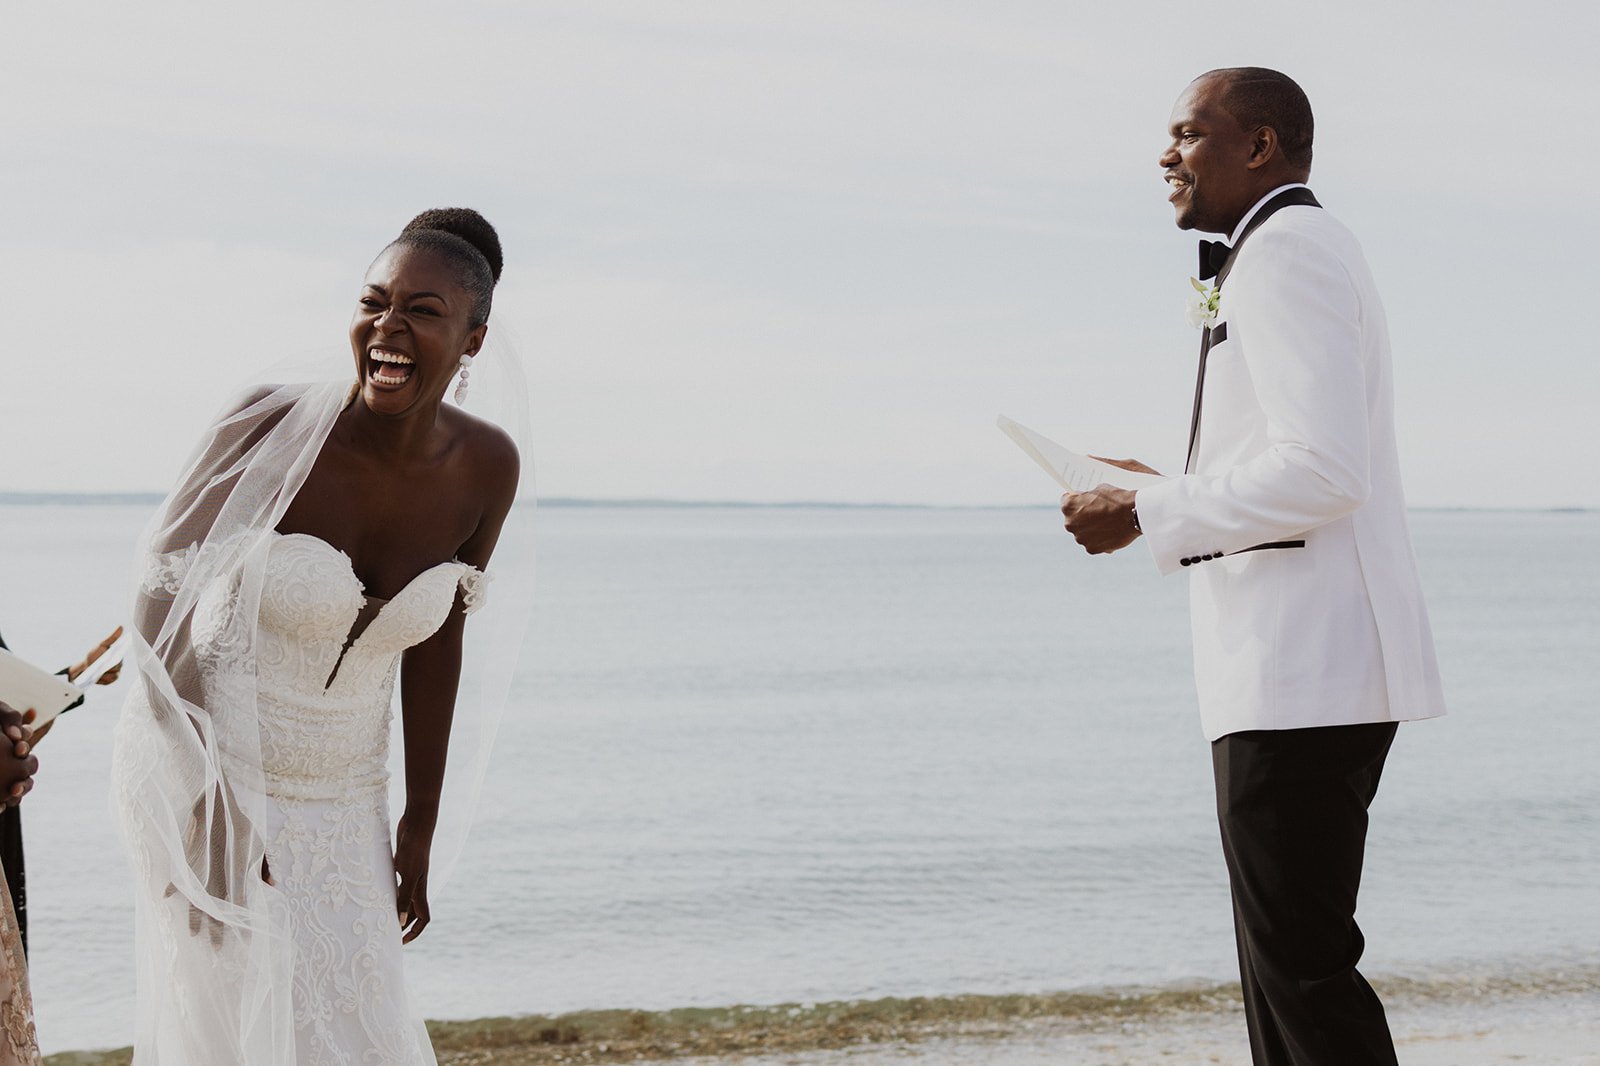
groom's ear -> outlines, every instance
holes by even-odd
[[[1251,149],[1247,167],[1253,170],[1262,168],[1280,156],[1280,142],[1276,130],[1270,126],[1260,126],[1251,134]]]

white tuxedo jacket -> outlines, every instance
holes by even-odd
[[[1192,472],[1137,491],[1136,507],[1145,538],[1161,573],[1190,570],[1195,677],[1207,740],[1238,731],[1397,721],[1439,716],[1445,711],[1435,654],[1407,524],[1394,431],[1391,358],[1385,315],[1368,266],[1354,236],[1319,206],[1288,206],[1271,215],[1238,246],[1224,282],[1208,358]],[[1299,540],[1305,546],[1246,550],[1267,543]]]

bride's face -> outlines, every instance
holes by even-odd
[[[389,248],[369,268],[349,331],[365,406],[377,413],[398,415],[439,403],[458,369],[461,356],[477,354],[487,327],[471,325],[472,299],[457,282],[450,263],[437,252],[402,245]]]

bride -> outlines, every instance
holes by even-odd
[[[502,429],[443,402],[454,381],[457,405],[466,398],[470,365],[484,343],[502,255],[494,229],[476,212],[449,208],[420,214],[368,269],[350,330],[357,381],[261,388],[230,408],[203,439],[188,469],[147,532],[136,607],[138,679],[118,724],[113,793],[137,879],[139,1006],[134,1058],[144,1066],[432,1064],[435,1056],[405,993],[400,949],[429,925],[429,872],[462,663],[465,620],[485,599],[486,569],[517,492],[518,448]],[[391,700],[399,676],[405,800],[391,846],[387,767]]]

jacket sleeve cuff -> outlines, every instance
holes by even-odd
[[[1169,477],[1159,483],[1138,489],[1135,495],[1135,504],[1142,533],[1159,573],[1166,576],[1183,568],[1182,557],[1178,547],[1178,531],[1172,503],[1180,477]]]

